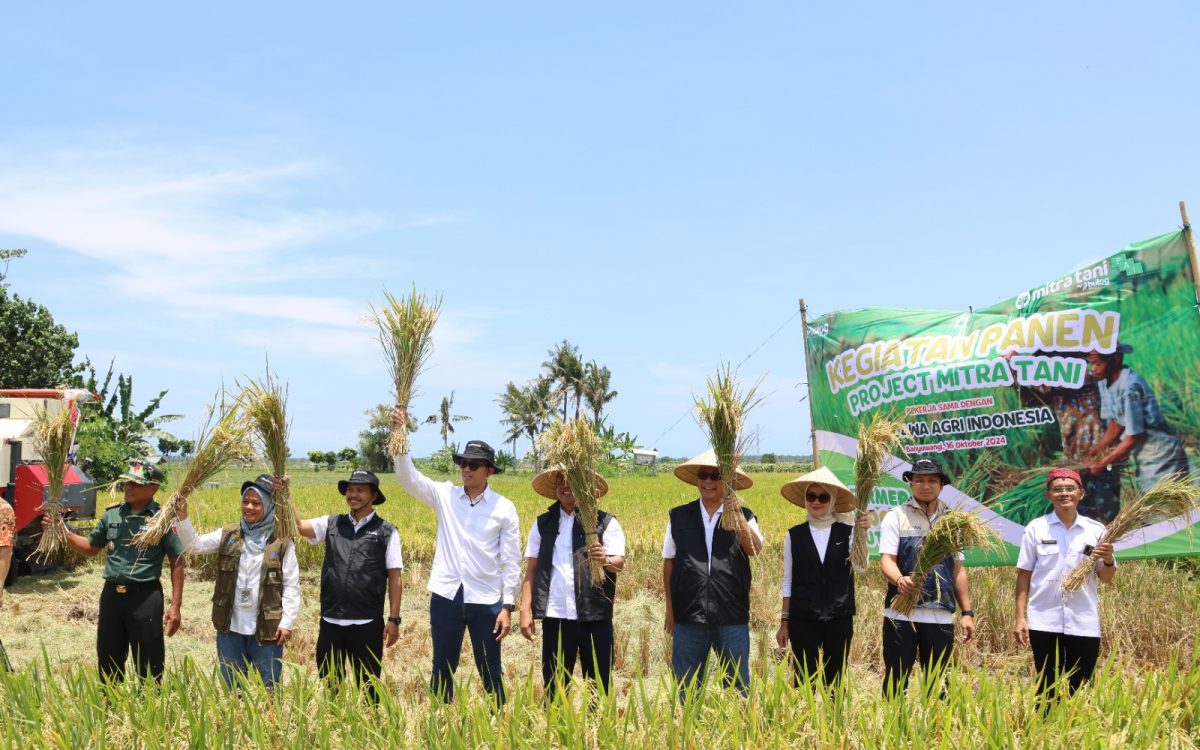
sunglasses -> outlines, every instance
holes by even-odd
[[[720,479],[720,473],[716,470],[700,470],[696,472],[698,480],[707,481],[714,481]]]
[[[827,493],[821,493],[805,492],[805,498],[808,502],[817,503],[827,503],[831,501],[831,495]]]
[[[471,461],[464,460],[459,464],[460,468],[474,471],[490,465],[485,462],[477,460],[469,460]]]

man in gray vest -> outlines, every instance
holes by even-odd
[[[402,591],[401,572],[403,566],[400,540],[396,528],[378,516],[374,509],[386,501],[375,473],[356,469],[348,480],[339,480],[338,491],[345,496],[350,513],[303,520],[297,518],[297,531],[312,544],[324,543],[326,547],[320,586],[321,615],[316,651],[319,672],[323,678],[342,677],[348,659],[360,683],[365,683],[372,700],[378,700],[372,678],[379,678],[384,645],[391,646],[398,640]],[[390,614],[385,625],[383,616],[385,591],[390,605]]]

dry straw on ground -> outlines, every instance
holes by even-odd
[[[286,415],[287,387],[272,376],[269,369],[263,381],[252,381],[243,388],[239,398],[240,406],[250,424],[253,438],[276,478],[281,480],[285,476],[289,452],[288,437],[290,426]],[[276,539],[292,539],[295,535],[295,519],[288,486],[284,484],[274,499],[275,531]]]
[[[857,512],[867,512],[873,491],[892,456],[892,451],[898,447],[908,433],[902,419],[878,412],[860,424],[858,440],[858,455],[855,465],[855,493],[857,501],[856,508]],[[867,570],[869,559],[867,530],[856,526],[853,535],[850,561],[856,570]]]
[[[920,600],[927,575],[949,555],[956,555],[971,547],[987,552],[999,549],[1003,546],[996,533],[981,519],[975,514],[956,510],[950,510],[943,513],[933,525],[923,541],[914,570],[910,575],[913,586],[909,593],[896,596],[891,605],[896,612],[905,615],[910,615]]]
[[[601,447],[593,427],[583,417],[569,422],[556,422],[538,438],[550,466],[560,466],[564,477],[576,501],[576,510],[585,538],[585,549],[597,540],[598,512],[598,488],[596,479]],[[589,573],[593,584],[601,584],[605,579],[602,561],[589,559]]]
[[[745,420],[748,413],[762,402],[756,393],[762,378],[743,393],[736,379],[736,371],[728,364],[724,364],[714,375],[707,378],[707,389],[705,395],[696,400],[699,424],[708,437],[717,458],[718,466],[726,491],[725,510],[720,521],[721,529],[735,531],[739,528],[738,517],[741,513],[740,497],[735,490],[735,473],[745,454],[749,441],[745,428]]]
[[[378,337],[390,373],[395,394],[395,402],[406,414],[415,392],[414,383],[424,369],[433,349],[432,333],[438,319],[442,302],[441,294],[431,297],[418,292],[414,286],[412,294],[399,300],[384,290],[386,304],[379,308],[371,305],[369,319],[378,327]],[[407,426],[393,431],[389,444],[390,455],[406,454],[410,451]]]
[[[1124,506],[1106,529],[1099,542],[1117,544],[1145,525],[1168,519],[1182,518],[1181,527],[1190,524],[1192,515],[1197,510],[1200,497],[1200,488],[1194,484],[1195,477],[1189,476],[1167,475],[1147,492]],[[1085,557],[1062,581],[1062,589],[1067,592],[1078,591],[1094,571],[1095,561]]]
[[[64,402],[61,409],[53,413],[48,408],[39,411],[33,423],[34,441],[45,465],[48,477],[48,495],[44,510],[49,519],[49,526],[42,534],[39,543],[29,558],[45,561],[57,560],[66,549],[65,527],[62,521],[61,506],[64,492],[66,463],[74,437],[76,425],[71,415],[71,402]]]
[[[176,507],[185,502],[197,489],[231,462],[248,461],[254,459],[254,450],[250,437],[250,425],[242,412],[239,400],[223,401],[209,407],[207,416],[196,436],[195,447],[184,478],[167,503],[141,531],[133,537],[133,542],[141,550],[157,545],[177,519]]]

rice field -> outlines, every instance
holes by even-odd
[[[540,696],[540,646],[515,634],[506,639],[503,653],[510,703],[498,714],[487,705],[468,654],[463,655],[458,702],[446,708],[431,703],[424,692],[431,657],[425,584],[433,547],[434,513],[405,495],[390,477],[383,477],[388,500],[379,513],[401,529],[405,554],[403,623],[399,643],[385,654],[383,702],[366,708],[351,685],[335,691],[317,680],[313,660],[318,614],[316,597],[322,548],[302,542],[299,549],[305,600],[294,637],[286,652],[284,685],[271,697],[253,683],[229,694],[215,677],[215,646],[209,615],[211,560],[190,559],[181,633],[168,641],[168,675],[162,687],[132,683],[106,692],[95,677],[94,643],[101,571],[95,562],[52,575],[21,579],[5,596],[0,635],[18,672],[0,675],[0,748],[165,747],[643,747],[794,746],[817,747],[1195,747],[1200,744],[1200,584],[1194,564],[1124,563],[1113,586],[1102,589],[1103,663],[1093,684],[1043,715],[1033,704],[1030,656],[1011,638],[1013,569],[979,568],[969,570],[979,633],[974,643],[958,646],[943,698],[927,698],[915,680],[905,701],[888,704],[878,691],[883,580],[877,571],[860,579],[855,637],[845,689],[833,696],[807,686],[794,688],[772,638],[778,623],[782,536],[804,514],[777,494],[788,474],[756,474],[756,485],[741,495],[760,518],[768,543],[756,565],[752,607],[752,688],[746,700],[711,686],[693,703],[677,705],[669,678],[669,642],[662,633],[661,543],[668,508],[694,498],[694,489],[664,474],[613,478],[602,506],[620,519],[629,540],[627,569],[619,579],[615,618],[617,641],[613,691],[592,703],[578,684],[571,701],[546,707]],[[190,502],[193,520],[202,532],[237,518],[237,487],[255,471],[228,471],[219,490],[202,490]],[[295,468],[292,498],[306,517],[344,509],[335,484],[342,474]],[[496,477],[492,486],[518,504],[524,534],[549,502],[533,493],[529,474]]]

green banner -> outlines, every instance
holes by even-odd
[[[1083,474],[1086,494],[1079,511],[1108,523],[1124,503],[1168,473],[1191,470],[1200,446],[1200,329],[1194,275],[1185,235],[1179,231],[1134,244],[1100,261],[1052,279],[1005,302],[965,313],[873,307],[827,314],[808,323],[808,369],[819,460],[852,488],[859,420],[879,411],[904,416],[911,437],[889,465],[873,496],[872,550],[881,514],[909,497],[900,476],[918,456],[937,457],[953,480],[941,497],[954,507],[980,512],[1004,539],[1009,554],[967,561],[975,564],[1014,563],[1024,524],[1052,510],[1043,488],[1047,469],[1067,465]],[[1182,519],[1163,519],[1118,546],[1118,556],[1125,559],[1199,554],[1200,541]]]

